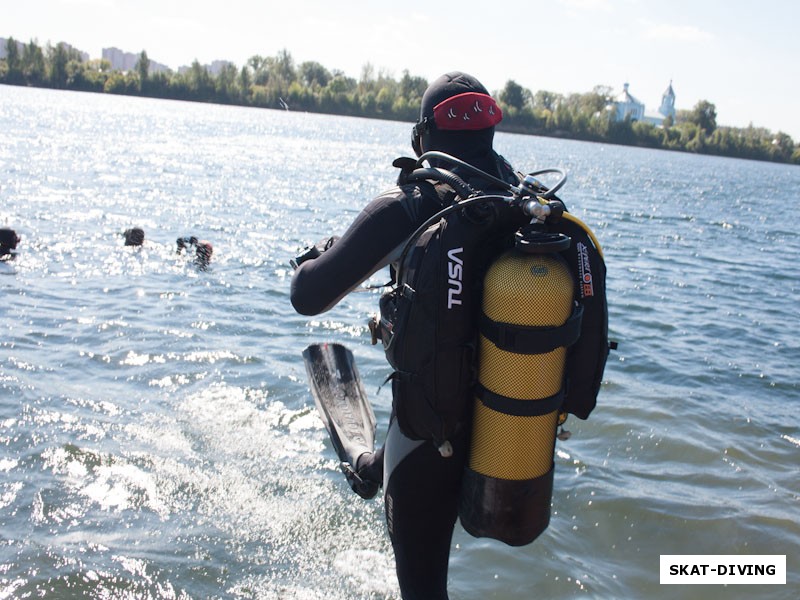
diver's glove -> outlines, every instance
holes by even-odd
[[[293,269],[296,269],[304,262],[318,258],[322,253],[328,250],[338,241],[339,237],[337,236],[331,236],[320,241],[304,249],[303,253],[289,261]]]

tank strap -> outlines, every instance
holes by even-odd
[[[540,354],[550,352],[560,347],[569,347],[577,341],[581,332],[581,324],[583,313],[583,308],[582,304],[576,304],[572,314],[563,325],[554,327],[533,327],[493,321],[482,312],[480,320],[480,333],[496,345],[499,349],[518,354]]]
[[[545,415],[557,410],[561,407],[564,397],[564,388],[554,395],[540,399],[520,399],[510,398],[496,393],[486,388],[479,382],[476,386],[476,395],[485,406],[500,413],[517,416],[529,417]]]

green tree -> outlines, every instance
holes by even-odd
[[[302,109],[303,110],[315,109],[315,101],[311,90],[303,85],[298,81],[294,81],[288,86],[287,95],[289,107]]]
[[[263,57],[259,55],[253,55],[248,59],[247,64],[253,72],[253,82],[257,85],[264,85],[268,82],[269,76],[269,72],[267,66],[267,60]]]
[[[592,117],[598,113],[603,112],[610,101],[610,96],[607,89],[602,86],[596,86],[592,92],[580,95],[577,102],[579,110],[588,117]]]
[[[319,62],[307,61],[300,64],[298,71],[300,82],[307,87],[311,88],[327,86],[332,77],[331,73],[323,66]]]
[[[333,94],[340,94],[351,93],[356,90],[357,84],[354,79],[346,77],[344,74],[339,73],[334,75],[333,79],[329,83],[327,87]]]
[[[231,63],[226,63],[222,68],[216,77],[214,82],[216,90],[216,97],[220,102],[229,103],[233,102],[240,96],[237,84],[238,72],[236,67]]]
[[[404,70],[402,77],[399,83],[399,93],[405,98],[409,105],[419,104],[424,93],[428,86],[427,80],[421,77],[415,76],[411,76],[408,70]]]
[[[172,88],[172,82],[173,80],[170,73],[162,71],[158,71],[148,75],[148,96],[163,98],[171,98],[175,96]]]
[[[691,152],[701,153],[705,150],[706,146],[706,140],[705,131],[702,127],[698,125],[695,131],[695,135],[686,145],[686,149]]]
[[[86,67],[82,61],[71,59],[66,63],[66,76],[67,74],[66,87],[69,89],[84,91],[97,91],[92,89],[85,75],[86,71]]]
[[[365,116],[373,117],[377,114],[376,105],[376,95],[372,90],[359,95],[359,100],[358,98],[359,105]]]
[[[602,85],[597,85],[592,89],[592,94],[600,96],[604,99],[604,103],[607,104],[612,101],[613,95],[613,90],[610,86]]]
[[[239,72],[239,97],[241,102],[245,104],[249,104],[251,97],[251,92],[252,80],[248,66],[244,65]]]
[[[560,94],[544,90],[538,90],[533,97],[533,107],[539,109],[552,112],[556,109],[562,97]]]
[[[82,58],[77,50],[73,49],[66,44],[62,42],[53,47],[48,45],[47,50],[47,57],[45,61],[45,66],[50,86],[59,89],[67,89],[73,81],[73,76],[76,70],[74,63],[82,63]],[[70,63],[74,64],[70,67]]]
[[[770,143],[769,152],[771,159],[783,162],[790,162],[795,146],[793,140],[788,134],[782,132],[778,132]]]
[[[400,81],[366,62],[357,81],[338,70],[329,71],[319,62],[307,61],[296,68],[289,52],[284,49],[273,57],[252,56],[240,70],[229,64],[214,76],[195,60],[190,68],[181,73],[163,72],[150,73],[150,62],[144,49],[134,71],[127,74],[112,70],[108,61],[84,61],[79,53],[66,45],[48,46],[45,54],[35,41],[20,46],[11,37],[6,44],[6,58],[0,61],[0,82],[122,94],[143,94],[159,97],[240,104],[276,108],[285,100],[295,109],[410,121],[416,118],[427,81],[404,70]],[[752,126],[742,129],[717,126],[716,106],[704,99],[691,110],[680,110],[674,120],[666,118],[661,128],[631,120],[617,121],[609,108],[612,90],[605,86],[597,86],[589,93],[574,93],[567,96],[543,90],[533,93],[510,79],[497,95],[506,115],[499,128],[505,131],[604,141],[685,151],[800,164],[800,147],[786,134]]]
[[[628,117],[621,121],[615,121],[609,124],[609,129],[608,133],[609,137],[609,141],[620,144],[633,144],[635,137],[629,115]]]
[[[105,89],[105,84],[111,72],[111,66],[109,61],[105,59],[92,60],[87,63],[81,63],[82,67],[80,75],[75,75],[75,81],[84,82],[85,88],[79,86],[79,89],[86,89],[92,91],[101,92]]]
[[[41,85],[45,80],[45,75],[46,71],[44,55],[41,48],[37,45],[35,41],[31,40],[28,44],[24,45],[21,60],[24,78],[26,82],[32,85]]]
[[[105,82],[103,91],[107,93],[126,95],[137,92],[138,85],[138,81],[118,71],[113,71],[106,80]]]
[[[358,82],[358,91],[362,95],[372,90],[376,82],[374,66],[369,61],[362,66],[360,78]]]
[[[206,67],[202,65],[195,59],[190,68],[186,73],[186,85],[190,99],[197,100],[208,100],[213,96],[215,89],[210,75]]]
[[[688,116],[688,120],[696,125],[708,134],[713,133],[717,126],[716,121],[717,115],[715,105],[705,100],[700,100],[695,106]]]
[[[530,97],[530,92],[512,80],[508,80],[505,86],[499,95],[499,100],[508,106],[516,109],[521,112],[525,107]]]
[[[6,77],[8,83],[20,83],[23,79],[22,65],[19,50],[18,44],[14,38],[11,37],[6,40],[6,62],[8,71]]]
[[[279,51],[272,63],[272,70],[276,76],[288,85],[296,79],[294,61],[288,50],[284,49]]]
[[[391,110],[395,100],[395,94],[391,87],[392,86],[384,86],[380,88],[376,97],[376,108],[378,113],[387,116],[391,116]]]
[[[135,70],[137,71],[139,79],[139,91],[143,92],[147,89],[149,76],[150,65],[150,61],[145,50],[142,50],[135,66]]]

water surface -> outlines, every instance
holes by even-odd
[[[306,243],[341,232],[369,199],[394,184],[393,158],[408,153],[409,124],[276,111],[0,86],[0,226],[14,227],[22,237],[18,258],[0,269],[0,597],[395,599],[398,595],[381,499],[362,503],[345,485],[307,389],[300,353],[311,341],[341,341],[353,349],[376,410],[381,440],[391,411],[389,389],[374,393],[388,372],[380,349],[370,346],[366,319],[376,309],[377,291],[352,294],[331,311],[311,319],[294,314],[288,301],[289,259]],[[473,538],[457,526],[449,576],[453,600],[555,598],[796,598],[800,589],[800,446],[797,330],[800,169],[790,166],[498,133],[496,147],[521,171],[562,166],[571,176],[561,195],[573,212],[592,226],[606,251],[611,328],[621,347],[610,358],[598,407],[587,422],[570,419],[571,439],[558,444],[552,523],[536,542],[522,549]],[[787,554],[787,586],[659,586],[660,554]],[[205,272],[175,250],[175,239],[188,234],[214,245],[212,264]],[[137,225],[147,232],[144,248],[123,247],[122,231]]]

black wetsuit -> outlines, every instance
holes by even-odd
[[[379,459],[383,453],[383,474],[386,520],[395,555],[397,575],[404,600],[447,600],[447,576],[451,539],[457,517],[460,484],[469,442],[467,424],[450,440],[455,451],[450,458],[443,458],[432,442],[411,440],[400,430],[396,419],[392,418],[384,447],[374,455]],[[443,207],[431,185],[403,185],[379,196],[366,206],[347,230],[330,248],[315,259],[302,263],[292,279],[291,298],[294,308],[301,314],[314,315],[329,309],[348,293],[378,270],[397,259],[405,241],[423,222]],[[380,471],[381,465],[370,464],[369,471]]]
[[[373,274],[396,259],[401,246],[420,224],[441,209],[441,204],[435,195],[422,192],[418,185],[406,185],[386,192],[377,197],[364,208],[347,230],[331,247],[317,258],[303,263],[294,273],[291,286],[291,302],[297,312],[306,315],[316,315],[331,308],[348,293]]]

